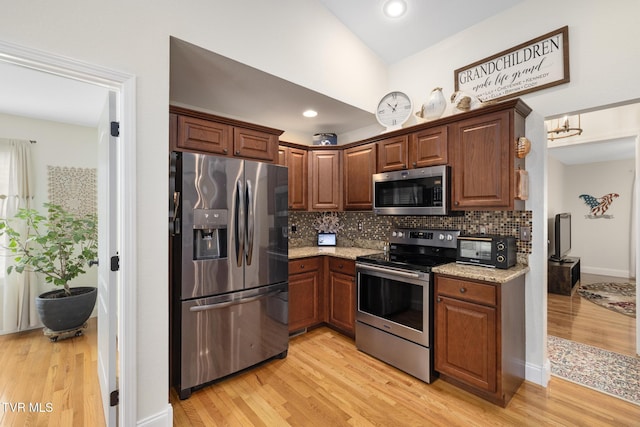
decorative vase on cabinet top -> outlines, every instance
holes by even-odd
[[[446,108],[447,104],[446,100],[442,92],[442,88],[436,86],[432,91],[427,102],[422,105],[422,109],[421,114],[422,118],[427,120],[431,120],[439,118],[444,112]]]

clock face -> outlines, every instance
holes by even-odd
[[[412,103],[410,98],[406,94],[397,91],[393,91],[384,96],[379,103],[376,112],[376,117],[379,123],[387,128],[396,129],[400,128],[403,123],[405,123],[412,113]]]

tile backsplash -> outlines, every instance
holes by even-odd
[[[387,238],[392,229],[399,228],[459,229],[464,234],[477,234],[481,233],[514,236],[517,240],[518,253],[526,258],[531,252],[531,241],[519,241],[519,231],[522,226],[532,227],[532,211],[467,211],[463,215],[442,217],[438,216],[390,216],[376,215],[371,212],[339,212],[338,215],[342,229],[337,235],[337,246],[351,247],[351,246],[375,249],[382,249]],[[316,246],[317,232],[314,227],[314,221],[324,213],[318,212],[307,212],[289,211],[289,247]]]

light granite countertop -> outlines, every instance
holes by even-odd
[[[498,283],[505,283],[527,273],[531,269],[526,265],[518,264],[508,269],[500,269],[454,263],[450,263],[431,268],[435,274],[442,274],[459,277]]]
[[[352,247],[325,247],[310,246],[306,247],[290,248],[288,254],[290,260],[300,258],[310,257],[324,255],[354,260],[359,256],[368,255],[381,252],[380,250],[374,249],[368,249]]]

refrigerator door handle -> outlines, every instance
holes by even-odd
[[[247,265],[251,265],[252,261],[252,256],[254,244],[254,226],[255,222],[254,213],[254,198],[252,185],[251,181],[247,180],[246,184],[247,210],[247,251],[246,255],[247,261]]]
[[[236,215],[235,221],[236,241],[236,258],[238,267],[242,267],[243,264],[245,240],[245,203],[243,195],[244,194],[242,182],[238,179],[237,184],[235,201]]]
[[[193,306],[189,308],[189,312],[196,312],[220,309],[236,305],[244,304],[248,303],[279,294],[282,291],[278,290],[250,297],[244,298],[237,300],[228,301],[220,303],[206,305],[200,306]]]

